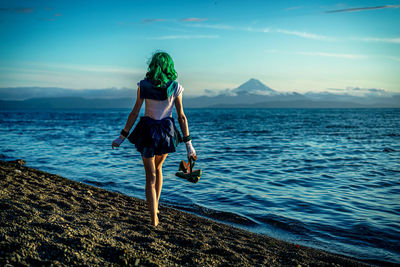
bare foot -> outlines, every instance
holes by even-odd
[[[151,222],[152,227],[153,226],[157,226],[159,223],[158,216],[156,216],[154,221]]]

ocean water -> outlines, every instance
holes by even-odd
[[[199,183],[192,184],[175,176],[180,160],[185,159],[186,151],[184,145],[180,145],[175,153],[169,155],[164,165],[164,184],[160,203],[242,228],[299,244],[323,249],[364,259],[400,263],[400,109],[187,109],[186,113],[198,158],[196,166],[204,171]],[[64,176],[71,179],[144,199],[145,176],[140,155],[128,141],[116,150],[111,150],[111,143],[118,135],[125,122],[130,110],[48,110],[26,111],[0,111],[0,158],[7,160],[21,158],[26,160],[28,166]]]

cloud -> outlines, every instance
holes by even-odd
[[[239,29],[250,32],[261,32],[265,33],[270,32],[270,29],[268,28],[260,28],[246,27],[243,27],[239,28]]]
[[[56,13],[55,15],[54,13],[54,17],[53,17],[47,18],[41,18],[38,20],[45,21],[54,21],[57,19],[53,18],[55,17],[59,17],[63,15],[59,13]]]
[[[135,69],[125,68],[114,66],[102,66],[84,65],[62,64],[41,63],[35,62],[24,62],[25,67],[28,69],[37,69],[66,70],[80,72],[84,72],[105,73],[109,73],[130,74],[134,74],[141,73],[143,70]]]
[[[400,61],[400,57],[390,56],[386,56],[387,59],[390,59],[396,61]]]
[[[123,68],[119,67],[107,66],[95,66],[75,65],[52,65],[55,67],[59,66],[59,68],[72,70],[75,71],[81,71],[99,73],[107,73],[126,74],[134,74],[141,73],[141,71],[136,69]]]
[[[329,10],[324,12],[327,13],[334,13],[351,12],[356,12],[370,10],[384,9],[389,8],[400,8],[400,5],[384,5],[384,6],[366,7],[351,8],[335,10]]]
[[[24,14],[32,13],[34,10],[34,8],[17,8],[16,7],[15,12],[20,13],[26,13]]]
[[[392,38],[387,38],[365,37],[366,38],[358,37],[360,38],[354,37],[343,37],[341,38],[322,35],[303,31],[290,30],[284,29],[273,29],[267,27],[263,28],[246,27],[242,27],[234,26],[226,24],[220,24],[198,23],[192,23],[183,25],[190,27],[202,28],[220,30],[229,30],[266,33],[279,33],[287,35],[291,35],[303,38],[324,41],[334,41],[342,39],[343,40],[354,40],[366,42],[376,42],[389,43],[400,44],[400,37]],[[345,57],[349,58],[352,56],[358,56],[356,55],[344,55],[336,54],[337,57]],[[324,56],[330,56],[326,53]],[[358,55],[359,59],[362,55]],[[319,56],[323,56],[322,54]]]
[[[219,38],[219,36],[217,35],[166,35],[168,36],[152,37],[147,39],[159,40],[163,40],[180,39],[212,39]]]
[[[236,96],[237,94],[231,91],[233,90],[229,89],[204,89],[204,92],[206,96],[210,96],[211,97],[223,95],[228,96]]]
[[[147,18],[142,20],[142,23],[149,23],[162,22],[173,21],[177,21],[172,19],[156,18]],[[179,20],[182,22],[202,22],[208,20],[207,18],[200,18],[191,17],[187,18],[183,18]]]
[[[186,26],[191,27],[206,28],[210,29],[225,30],[237,30],[241,31],[254,32],[269,33],[273,32],[280,33],[288,35],[292,35],[304,38],[318,40],[324,40],[328,41],[330,40],[334,40],[334,38],[316,34],[305,32],[298,31],[294,31],[283,29],[258,28],[248,27],[235,27],[230,25],[224,24],[216,24],[198,23],[196,24],[186,24]]]
[[[389,43],[400,44],[400,37],[394,38],[381,38],[371,37],[367,37],[365,38],[354,38],[352,39],[368,42],[378,42]]]
[[[143,18],[142,23],[150,23],[159,22],[163,22],[168,21],[167,19],[159,18],[154,18],[150,19],[144,19]]]
[[[226,30],[231,30],[235,29],[234,27],[229,25],[223,24],[214,24],[200,23],[202,24],[197,23],[195,24],[187,24],[185,25],[190,27],[207,28],[211,29]]]
[[[373,58],[386,59],[396,61],[400,61],[400,57],[393,56],[379,55],[373,55],[353,54],[346,54],[336,53],[316,52],[298,52],[294,54],[296,54],[308,56],[312,56],[331,57],[337,58],[354,59],[358,59]],[[358,87],[353,87],[356,88]]]
[[[329,38],[326,36],[310,33],[298,31],[293,31],[282,29],[278,29],[274,31],[280,33],[281,33],[289,35],[293,35],[298,36],[303,38],[321,40],[328,40],[333,38]]]
[[[356,59],[367,58],[367,56],[366,55],[356,54],[343,54],[335,53],[317,52],[298,52],[297,54],[309,56],[315,56],[330,57],[341,58],[352,59]]]
[[[23,8],[0,8],[0,12],[19,13],[26,14],[28,14],[34,12],[35,9],[30,7],[25,7]]]
[[[41,21],[55,21],[55,19],[53,18],[40,18]]]
[[[364,88],[356,86],[356,87],[349,86],[344,89],[336,88],[327,88],[327,92],[332,92],[350,95],[355,96],[389,96],[390,94],[386,91],[384,89],[376,88]]]
[[[189,18],[182,18],[181,21],[184,22],[202,22],[208,20],[207,18],[196,18],[193,17]]]
[[[291,7],[285,8],[286,11],[299,9],[303,7],[304,6],[293,6]]]
[[[203,28],[213,29],[220,30],[236,30],[252,32],[261,32],[266,33],[272,31],[268,28],[264,28],[244,27],[235,27],[230,25],[222,24],[209,24],[203,23],[201,24],[187,24],[186,26],[192,27]]]
[[[12,67],[0,65],[0,86],[50,86],[76,88],[101,88],[114,86],[117,87],[128,87],[136,83],[137,80],[141,79],[145,70],[141,69],[127,68],[116,66],[77,65],[59,64],[32,62],[23,62],[18,66]]]

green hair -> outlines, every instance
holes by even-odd
[[[163,87],[170,81],[174,81],[178,76],[174,68],[174,63],[171,57],[168,53],[164,52],[158,52],[154,53],[148,66],[148,71],[146,74],[146,78],[152,82],[156,87]]]

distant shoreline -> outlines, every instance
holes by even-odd
[[[306,109],[315,110],[322,109],[320,110],[339,109],[354,109],[358,110],[369,109],[400,109],[400,106],[387,107],[373,106],[340,107],[332,106],[333,107],[325,106],[319,106],[311,107],[313,106],[305,107],[300,106],[298,107],[285,107],[277,106],[265,107],[253,105],[239,106],[228,106],[220,105],[222,106],[198,107],[185,106],[185,109],[248,109]],[[133,108],[133,104],[130,106],[117,107],[115,106],[108,107],[99,105],[95,107],[89,107],[85,106],[81,107],[68,107],[64,106],[60,107],[48,106],[24,106],[23,104],[16,106],[6,106],[0,99],[0,111],[8,111],[25,110],[36,110],[40,111],[45,110],[125,110]]]
[[[205,89],[205,95],[190,95],[190,88],[188,88],[189,95],[184,94],[183,101],[184,108],[400,108],[400,93],[388,92],[382,89],[370,88],[349,88],[341,90],[336,90],[325,89],[319,92],[308,92],[304,93],[292,92],[279,92],[267,86],[257,79],[252,78],[234,89],[216,90]],[[0,109],[24,108],[23,109],[50,107],[55,108],[91,108],[96,109],[100,107],[107,108],[133,108],[136,96],[136,89],[130,88],[78,89],[72,89],[52,87],[6,87],[0,89]]]

